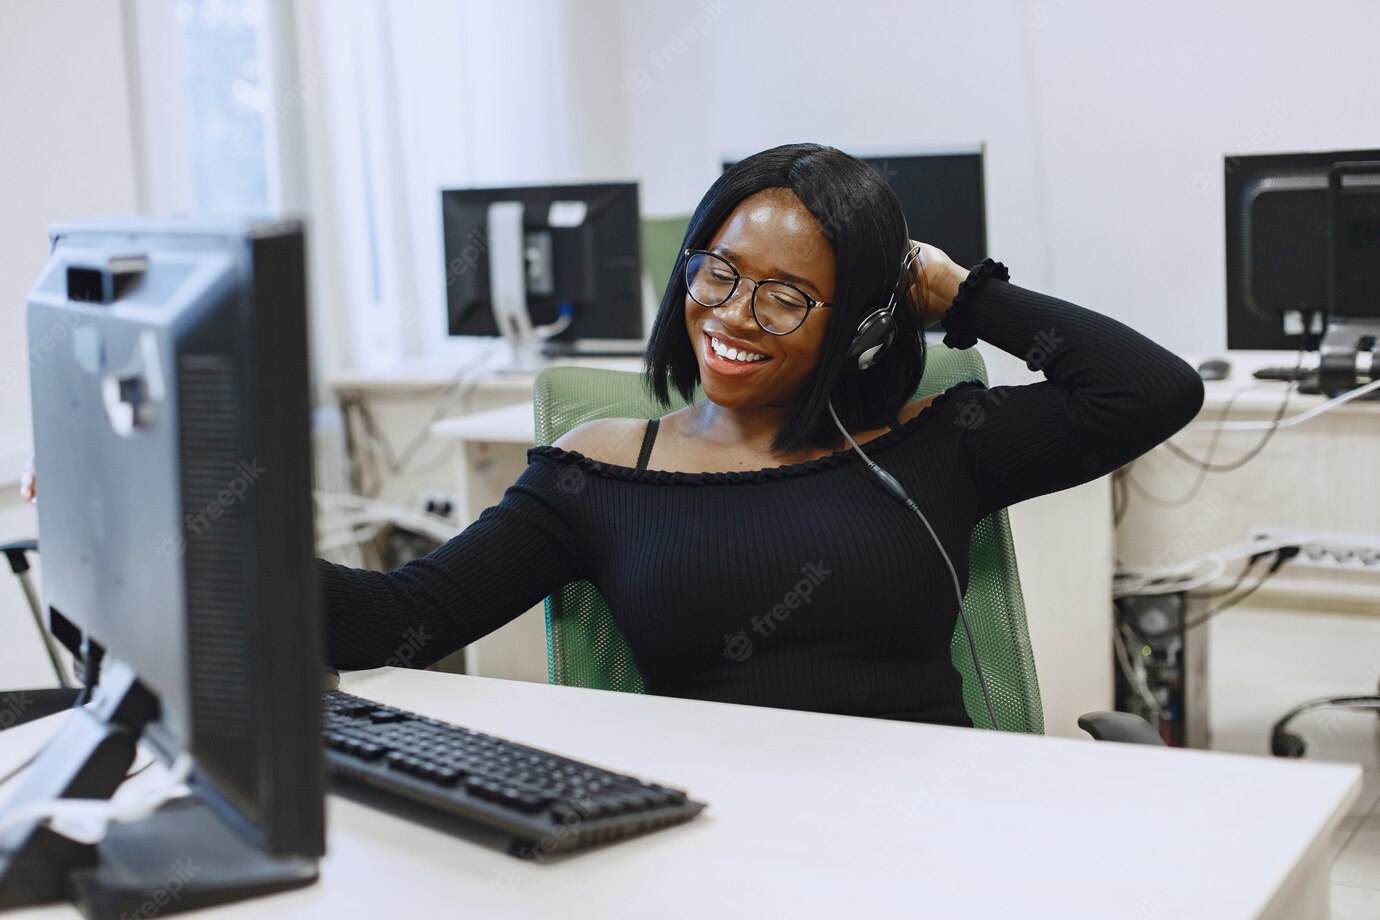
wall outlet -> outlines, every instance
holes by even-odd
[[[454,493],[442,492],[422,492],[420,505],[422,512],[449,519],[453,521],[457,519],[459,503],[458,497]]]
[[[1247,541],[1277,540],[1299,546],[1301,552],[1287,564],[1293,566],[1305,565],[1315,567],[1373,572],[1380,576],[1380,534],[1361,534],[1300,530],[1288,528],[1264,527],[1248,531]]]

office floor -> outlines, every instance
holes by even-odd
[[[1314,613],[1245,608],[1222,614],[1213,625],[1209,653],[1212,747],[1217,750],[1259,754],[1268,749],[1269,732],[1273,722],[1296,704],[1327,695],[1375,692],[1380,675],[1380,617],[1333,616]],[[1332,874],[1332,920],[1373,920],[1380,915],[1380,718],[1370,713],[1317,712],[1292,722],[1292,729],[1307,740],[1310,758],[1358,763],[1365,769],[1363,790],[1335,838]]]

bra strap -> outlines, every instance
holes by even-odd
[[[650,419],[645,432],[636,468],[639,471],[644,471],[652,450],[659,424],[659,419]]]

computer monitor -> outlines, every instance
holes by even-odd
[[[547,353],[576,350],[575,342],[590,342],[593,348],[621,349],[627,354],[640,354],[645,340],[640,252],[638,187],[634,182],[442,190],[443,235],[449,335],[522,337],[532,327],[564,326],[548,338]],[[496,317],[502,317],[506,327],[501,330]]]
[[[1332,268],[1328,257],[1332,223],[1329,213],[1329,174],[1337,164],[1358,161],[1380,162],[1380,150],[1369,150],[1224,156],[1227,334],[1228,349],[1300,350],[1316,348],[1326,331]],[[1380,186],[1373,178],[1358,175],[1346,181],[1339,220],[1356,211],[1356,226],[1372,228],[1358,238],[1359,248],[1348,246],[1339,251],[1344,279],[1340,307],[1344,315],[1368,276],[1374,284],[1373,247],[1380,237],[1374,215]],[[1372,256],[1371,268],[1365,268],[1365,255]],[[1360,254],[1359,262],[1346,257]]]
[[[28,329],[44,604],[55,635],[82,657],[88,680],[100,674],[89,706],[75,710],[30,770],[6,808],[57,798],[107,798],[122,783],[140,737],[168,762],[185,753],[193,759],[192,798],[169,803],[142,822],[115,826],[94,851],[32,821],[0,839],[0,907],[73,897],[87,910],[136,913],[179,863],[194,866],[163,913],[311,883],[324,847],[324,766],[321,737],[321,642],[311,496],[309,380],[303,228],[296,222],[190,222],[131,219],[70,224],[52,229],[50,258],[29,297]]]
[[[983,146],[975,146],[941,150],[858,157],[882,176],[897,194],[912,238],[938,246],[960,265],[971,266],[987,258]],[[722,166],[726,170],[743,157],[726,158]]]

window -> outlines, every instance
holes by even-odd
[[[182,43],[191,163],[192,203],[194,211],[207,214],[262,214],[277,210],[277,202],[270,200],[265,114],[269,109],[265,80],[264,3],[260,0],[176,0],[175,11]]]

